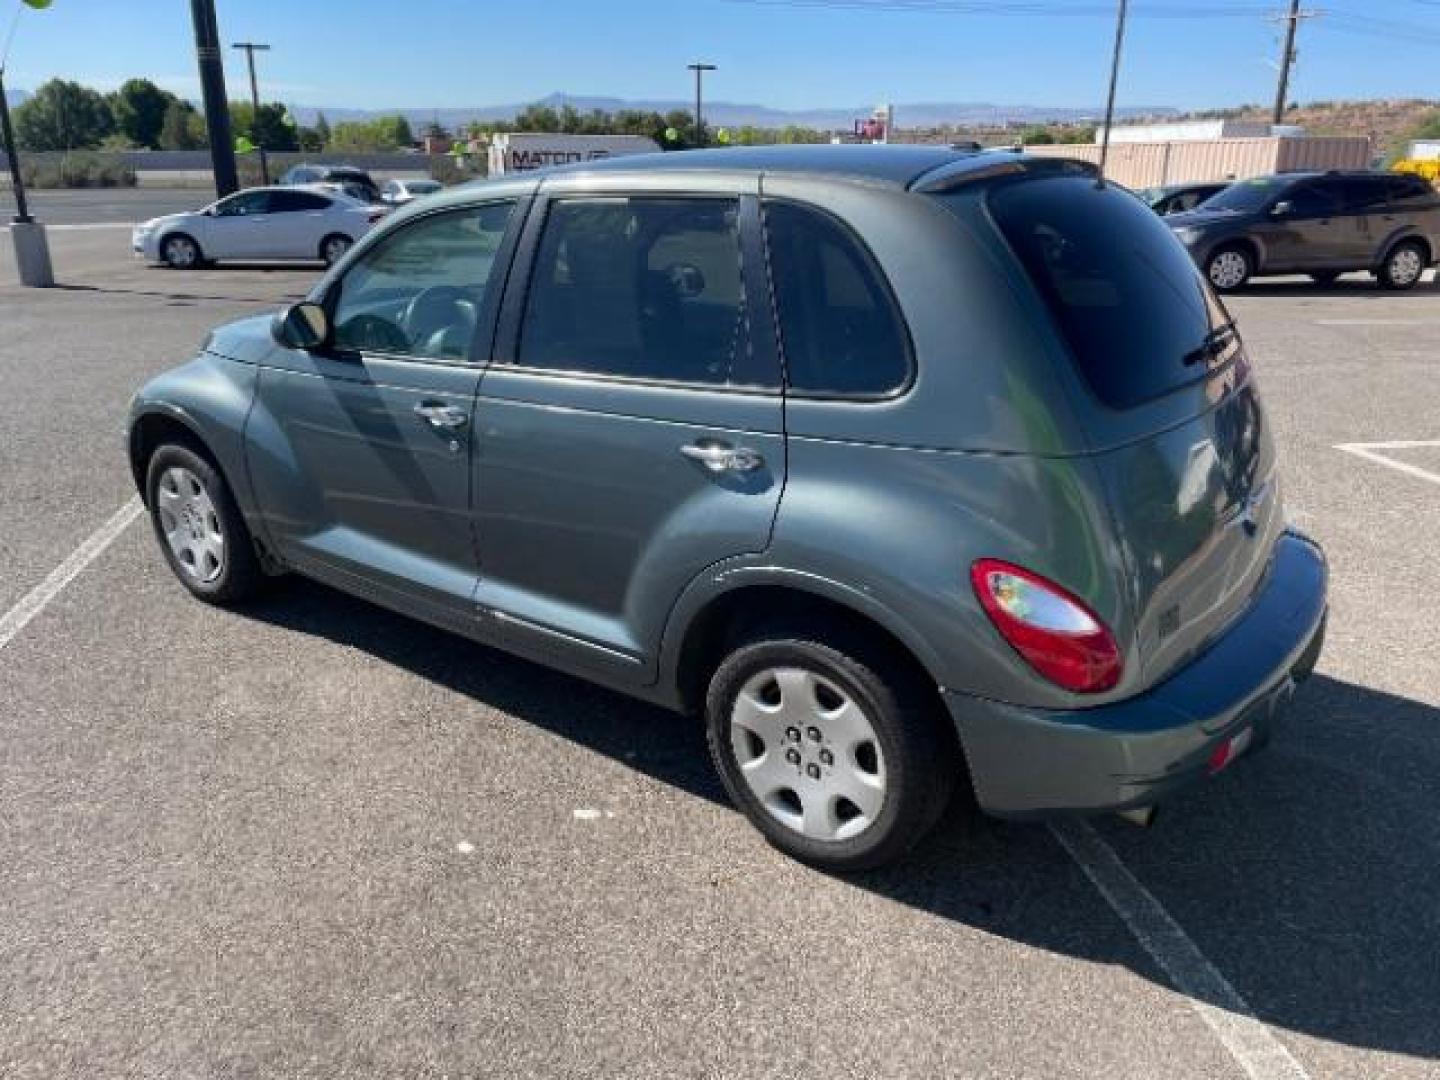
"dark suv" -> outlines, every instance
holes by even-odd
[[[734,801],[783,850],[832,868],[870,867],[900,854],[937,818],[957,780],[972,784],[980,807],[1007,816],[1146,808],[1221,769],[1265,736],[1320,650],[1327,575],[1320,550],[1286,527],[1273,437],[1238,329],[1159,216],[1083,163],[925,147],[844,146],[703,151],[623,158],[451,189],[395,213],[292,309],[216,329],[193,360],[143,387],[130,414],[129,454],[164,556],[183,585],[207,603],[238,602],[272,576],[291,570],[510,651],[707,719],[711,754]]]
[[[1228,291],[1243,287],[1253,275],[1305,273],[1325,285],[1346,271],[1370,271],[1386,289],[1411,289],[1440,255],[1440,195],[1421,177],[1383,172],[1327,172],[1267,176],[1236,182],[1192,212],[1170,215],[1165,219],[1217,290]]]

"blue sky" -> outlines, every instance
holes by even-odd
[[[712,99],[792,108],[928,101],[989,101],[1006,104],[1094,106],[1102,102],[1113,22],[1105,17],[1058,17],[830,10],[706,0],[534,0],[521,3],[474,0],[216,0],[225,42],[249,38],[271,42],[275,51],[260,58],[264,96],[293,104],[369,108],[485,105],[531,100],[553,91],[634,98],[687,98],[691,83],[684,63],[700,57],[720,65],[706,88]],[[189,6],[184,0],[55,0],[50,11],[23,15],[10,64],[10,83],[30,90],[49,77],[62,76],[109,88],[131,75],[145,75],[188,97],[198,96]],[[1213,0],[1214,7],[1253,9],[1238,17],[1133,20],[1119,103],[1200,107],[1270,100],[1279,28],[1258,12],[1284,0]],[[1303,25],[1293,96],[1299,99],[1440,96],[1440,0],[1329,0],[1317,6],[1338,13]],[[1432,28],[1432,35],[1363,36],[1343,31],[1346,15]],[[1207,6],[1202,0],[1132,0],[1132,9]],[[246,86],[238,54],[227,62],[231,96],[240,97]],[[19,1],[0,0],[0,34]],[[1098,6],[1081,0],[1041,0],[1044,7]]]

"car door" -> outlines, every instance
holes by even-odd
[[[663,625],[682,589],[709,566],[767,547],[786,470],[780,370],[764,276],[755,181],[741,188],[720,179],[699,178],[684,196],[630,190],[599,195],[557,182],[533,211],[507,294],[495,359],[482,380],[477,407],[476,524],[482,564],[476,600],[496,621],[510,647],[623,681],[653,680]]]
[[[312,259],[317,257],[325,229],[326,217],[334,204],[333,200],[317,193],[293,189],[272,191],[269,198],[265,225],[258,233],[256,256],[263,258]]]
[[[248,462],[268,541],[287,564],[421,616],[465,629],[474,627],[472,600],[477,570],[470,501],[470,459],[475,391],[493,332],[499,280],[508,261],[520,205],[514,199],[445,210],[415,218],[361,252],[324,294],[333,329],[331,343],[315,352],[277,348],[263,367],[247,431]]]
[[[1346,249],[1342,257],[1346,265],[1357,268],[1371,265],[1379,258],[1376,249],[1384,233],[1386,211],[1389,194],[1389,176],[1377,173],[1372,175],[1346,176],[1338,186],[1342,216],[1350,227],[1340,231]]]
[[[223,259],[244,259],[260,257],[264,244],[262,233],[267,220],[271,192],[265,189],[256,189],[238,193],[215,204],[207,220],[201,242],[205,255],[210,258]]]
[[[1336,185],[1325,178],[1300,183],[1286,191],[1272,207],[1266,222],[1259,227],[1265,238],[1266,253],[1264,270],[1271,271],[1325,268],[1345,263],[1354,247],[1354,222],[1343,216]]]

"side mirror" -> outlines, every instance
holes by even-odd
[[[1270,211],[1270,216],[1275,217],[1282,217],[1289,216],[1292,212],[1294,208],[1293,203],[1288,200],[1281,200],[1274,205]]]
[[[293,350],[308,351],[321,348],[330,340],[330,326],[328,316],[324,308],[314,302],[302,302],[278,312],[272,323],[272,335],[276,342],[282,346]]]

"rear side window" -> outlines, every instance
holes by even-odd
[[[997,188],[989,197],[989,207],[1002,233],[1052,313],[1085,379],[1105,404],[1127,409],[1199,380],[1209,372],[1207,345],[1229,318],[1189,256],[1161,219],[1122,189],[1083,177],[1026,178]]]
[[[586,372],[644,380],[727,386],[773,386],[776,380],[756,368],[743,282],[738,200],[714,198],[637,198],[565,199],[552,203],[536,255],[518,355],[520,365],[569,372]]]
[[[1363,212],[1383,207],[1390,196],[1390,185],[1387,177],[1378,175],[1348,178],[1339,187],[1343,202],[1343,209],[1352,212]]]
[[[908,382],[910,370],[908,339],[895,303],[875,263],[847,228],[823,212],[790,203],[769,201],[764,209],[776,306],[789,386],[793,391],[828,396],[882,397],[898,390]]]
[[[331,201],[323,196],[309,192],[293,191],[272,191],[269,197],[269,212],[275,213],[284,212],[300,212],[324,210],[330,207]]]

